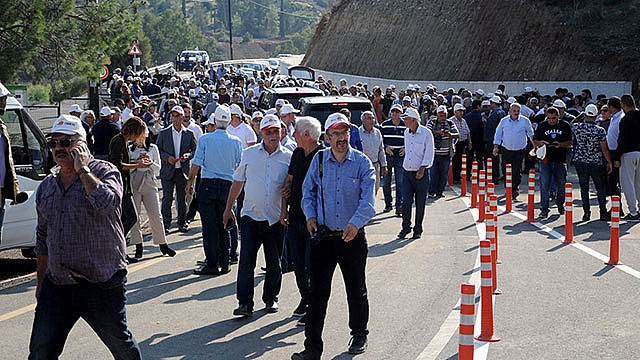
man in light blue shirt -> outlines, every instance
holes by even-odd
[[[524,156],[527,141],[533,142],[532,137],[534,133],[530,120],[520,114],[521,105],[516,102],[510,105],[509,116],[504,117],[497,126],[493,142],[494,146],[493,151],[494,156],[502,155],[501,168],[503,174],[506,174],[506,164],[512,164],[513,187],[512,196],[515,201],[519,193],[519,186],[521,182],[521,166]],[[493,164],[495,168],[499,164]]]
[[[318,228],[324,228],[326,237],[316,240],[312,239],[310,253],[310,267],[311,291],[305,327],[305,350],[292,356],[294,360],[320,359],[323,350],[322,331],[335,267],[339,264],[345,281],[349,311],[349,325],[351,329],[352,340],[348,352],[352,354],[364,353],[367,344],[369,308],[365,280],[365,269],[368,250],[363,227],[375,214],[375,170],[370,160],[361,152],[350,147],[350,122],[342,113],[334,113],[328,117],[325,123],[325,140],[330,143],[330,149],[318,152],[313,159],[303,184],[302,208],[307,219],[307,229],[312,235],[318,233]]]
[[[241,161],[242,143],[239,138],[228,134],[226,129],[231,118],[229,108],[225,105],[220,105],[206,123],[215,122],[217,128],[214,132],[203,135],[198,142],[186,188],[188,196],[192,196],[194,182],[199,170],[202,169],[200,185],[198,191],[198,207],[201,215],[202,225],[203,246],[205,254],[205,265],[193,272],[199,275],[217,275],[229,273],[230,243],[229,233],[223,224],[223,214],[233,178],[233,172]]]

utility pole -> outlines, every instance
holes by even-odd
[[[231,4],[231,0],[228,0],[228,10],[229,30],[229,40],[230,56],[230,60],[233,60],[233,49],[232,30],[232,21]]]
[[[280,37],[282,39],[284,39],[285,35],[285,27],[284,20],[285,22],[284,13],[284,0],[281,0],[280,3],[280,12],[279,16],[280,24],[279,23]]]

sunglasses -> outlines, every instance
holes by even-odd
[[[56,148],[58,144],[62,147],[65,148],[69,148],[67,147],[71,146],[72,142],[78,141],[79,140],[69,139],[64,139],[58,140],[52,139],[47,142],[48,146],[52,149]]]
[[[391,112],[395,112],[399,113],[402,111],[395,109],[393,110],[391,110]]]
[[[605,113],[609,111],[608,109],[602,109],[601,112]]]

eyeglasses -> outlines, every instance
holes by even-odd
[[[327,132],[327,135],[330,137],[343,137],[347,136],[350,132],[350,130],[344,130],[346,131],[338,132]]]
[[[605,113],[609,111],[608,109],[602,109],[601,112]]]
[[[56,148],[58,144],[62,147],[65,148],[69,148],[67,147],[71,146],[72,142],[78,141],[79,140],[71,139],[62,139],[60,140],[50,139],[47,143],[50,148],[52,149]]]

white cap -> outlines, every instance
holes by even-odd
[[[488,100],[483,100],[481,104],[481,106],[490,106],[490,101]]]
[[[230,107],[229,107],[225,105],[219,105],[216,109],[213,115],[214,115],[215,123],[218,124],[222,123],[227,124],[230,122],[231,118],[231,112]]]
[[[406,101],[411,102],[411,98],[409,96],[405,96],[402,100],[404,102]]]
[[[254,120],[259,117],[262,118],[264,117],[264,114],[260,111],[255,111],[252,115],[252,120]]]
[[[430,100],[431,100],[431,97],[430,96],[425,94],[426,95],[423,95],[422,99],[423,101]]]
[[[496,95],[503,95],[503,92],[499,89],[498,88],[495,92]]]
[[[482,89],[477,89],[476,91],[476,95],[477,94],[481,96],[484,96],[485,94],[484,90]]]
[[[184,111],[182,107],[178,105],[176,105],[171,109],[170,113],[174,112],[178,112],[180,115],[184,115]]]
[[[524,91],[527,92],[531,92],[534,90],[530,87],[525,87]]]
[[[4,97],[9,95],[11,94],[9,90],[0,82],[0,97]]]
[[[212,95],[212,99],[216,101],[220,100],[219,99],[219,95],[217,93],[213,92]]]
[[[448,112],[446,106],[443,105],[439,105],[437,109],[437,113],[442,113],[442,112],[446,113]]]
[[[272,108],[268,109],[265,113],[265,115],[270,115],[277,114],[277,110],[275,108]]]
[[[507,103],[512,104],[517,102],[517,99],[516,101],[515,97],[512,96],[507,99]]]
[[[287,102],[283,99],[277,99],[275,103],[275,106],[281,107],[285,105],[286,103]]]
[[[261,121],[260,126],[260,130],[269,129],[267,128],[275,127],[279,128],[281,127],[281,123],[279,119],[276,115],[270,114],[271,115],[266,115]]]
[[[458,103],[454,105],[454,112],[459,110],[463,110],[463,111],[467,109],[464,106],[464,105]]]
[[[126,81],[133,81],[133,77],[131,76],[127,76],[126,79]]]
[[[207,127],[205,126],[209,125],[214,125],[215,123],[215,114],[211,114],[207,120],[200,125]]]
[[[341,113],[333,113],[327,118],[324,125],[325,131],[325,132],[329,129],[335,126],[340,124],[344,124],[348,127],[350,127],[350,125],[349,121],[345,115]]]
[[[103,117],[109,116],[115,113],[110,107],[106,106],[100,110],[100,116]]]
[[[53,124],[50,134],[55,134],[55,133],[71,135],[80,135],[82,140],[86,140],[86,133],[79,118],[75,116],[65,114],[60,116]]]
[[[394,103],[390,109],[390,111],[396,109],[400,111],[401,113],[403,110],[402,105],[396,103],[395,105]]]
[[[420,120],[420,116],[417,110],[413,108],[410,107],[405,110],[404,114],[401,115],[402,118],[413,118],[417,120]]]
[[[490,101],[497,104],[501,104],[502,103],[502,99],[498,96],[493,96]]]
[[[497,95],[494,93],[489,93],[485,95],[487,96],[486,97],[489,99],[493,98],[493,97]]]
[[[285,116],[291,113],[299,113],[300,111],[295,109],[292,104],[284,104],[281,109],[280,111],[280,115],[283,116]]]
[[[69,109],[69,113],[77,112],[78,113],[82,113],[83,111],[78,104],[72,104]]]
[[[590,117],[597,116],[598,114],[598,110],[597,106],[593,104],[590,104],[586,106],[585,111],[585,115]]]
[[[566,104],[560,99],[558,99],[553,102],[553,106],[557,108],[566,108]]]
[[[408,84],[407,89],[405,90],[409,91],[413,91],[414,89],[414,85],[412,84]]]
[[[242,109],[236,104],[231,104],[229,107],[230,114],[233,115],[242,116]]]

